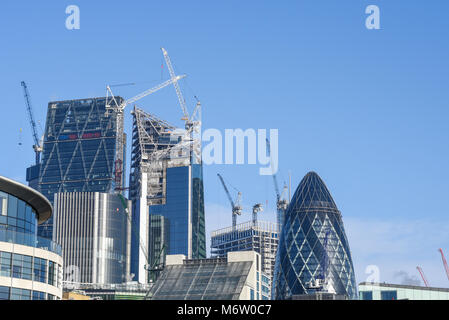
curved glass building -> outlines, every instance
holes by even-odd
[[[346,297],[348,299],[356,299],[357,295],[354,271],[349,245],[344,229],[341,214],[322,179],[314,172],[309,172],[300,183],[293,197],[287,210],[277,253],[275,272],[273,283],[273,299],[277,300],[292,299],[296,296],[309,295],[320,293],[328,293]]]
[[[33,189],[7,178],[0,176],[0,300],[60,300],[62,296],[62,276],[63,264],[61,247],[51,240],[37,236],[37,226],[48,220],[52,214],[52,207],[49,201],[41,194]]]

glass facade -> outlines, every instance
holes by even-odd
[[[316,173],[310,172],[303,178],[294,195],[287,210],[276,258],[276,265],[273,286],[273,299],[279,300],[290,299],[293,295],[312,294],[319,292],[327,292],[345,296],[352,300],[357,298],[354,270],[348,242],[345,233],[341,215],[325,184]]]
[[[47,298],[47,294],[43,292],[37,291],[26,290],[26,289],[15,288],[0,286],[0,300],[50,300],[54,300],[54,296],[48,294],[48,299]]]
[[[217,259],[207,259],[198,261],[193,260],[187,261],[182,265],[174,265],[166,266],[161,276],[150,291],[150,297],[154,300],[235,300],[239,299],[241,293],[251,268],[253,262],[235,262],[227,263],[226,260],[220,261]]]
[[[188,256],[190,245],[193,259],[201,259],[206,257],[204,203],[203,192],[202,169],[201,165],[190,166],[167,168],[166,199],[166,203],[162,205],[154,205],[149,207],[150,215],[159,215],[165,217],[169,223],[169,242],[166,253],[171,255],[176,254],[183,254]],[[192,235],[189,239],[189,207],[191,204],[191,221]],[[191,199],[189,199],[190,189],[192,193]],[[190,169],[192,173],[191,179],[189,173]]]
[[[115,189],[115,166],[117,134],[123,137],[123,132],[117,133],[117,114],[106,110],[106,98],[96,98],[92,99],[72,100],[57,102],[50,102],[48,108],[43,150],[37,189],[53,204],[53,194],[60,192],[109,192]],[[51,218],[38,228],[39,235],[48,238],[52,238],[52,231],[53,219]],[[118,103],[122,102],[122,98],[116,97]]]
[[[36,212],[25,202],[18,198],[10,194],[4,192],[0,192],[0,229],[2,229],[14,231],[18,231],[19,233],[34,234],[36,233],[37,223]]]
[[[34,281],[48,284],[57,287],[61,287],[61,280],[62,266],[54,262],[35,257],[7,252],[0,251],[0,276]]]

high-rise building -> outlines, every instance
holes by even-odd
[[[264,286],[266,283],[263,279],[264,275],[261,270],[260,255],[253,251],[244,251],[240,252],[229,252],[224,258],[200,259],[188,259],[183,255],[167,255],[166,266],[161,275],[149,292],[149,298],[155,300],[261,300],[269,298],[262,293],[267,292]]]
[[[84,99],[50,102],[48,107],[42,157],[41,163],[27,169],[27,180],[30,186],[36,188],[53,203],[53,197],[55,193],[66,192],[99,192],[108,193],[113,191],[117,185],[123,185],[124,180],[125,154],[119,155],[127,148],[116,148],[126,143],[126,138],[123,132],[123,117],[119,117],[115,111],[107,107],[106,98],[89,98]],[[52,228],[53,220],[49,219],[46,223],[40,226],[38,232],[41,237],[52,238]],[[120,97],[114,97],[119,104],[124,100]]]
[[[132,256],[131,269],[140,283],[147,283],[149,279],[149,270],[151,257],[157,257],[163,248],[149,245],[155,238],[151,234],[152,216],[159,216],[164,217],[164,224],[168,230],[168,235],[164,235],[164,254],[182,254],[191,259],[206,258],[204,203],[201,157],[196,152],[201,142],[193,138],[189,131],[178,129],[164,121],[135,107],[133,111],[133,130],[129,197],[133,204],[133,220]],[[149,252],[150,247],[159,252]]]
[[[128,214],[127,209],[132,203],[123,199],[120,195],[94,192],[66,192],[54,194],[54,219],[53,232],[54,240],[62,245],[65,270],[64,278],[65,282],[80,283],[111,284],[124,283],[129,279],[130,271],[131,227],[131,218]]]
[[[238,224],[234,227],[229,227],[211,232],[211,257],[225,257],[228,252],[241,251],[254,251],[260,254],[261,258],[261,270],[269,277],[270,281],[274,272],[276,253],[279,241],[277,224],[271,222],[257,221],[255,225],[252,221],[249,222]]]
[[[63,291],[62,286],[62,278],[63,262],[61,246],[48,239],[37,236],[37,225],[42,223],[52,216],[52,207],[49,201],[41,194],[35,190],[10,179],[0,176],[0,300],[61,300]]]
[[[294,296],[298,296],[306,294],[329,293],[353,299],[357,298],[354,270],[348,241],[345,232],[341,215],[325,184],[315,172],[310,172],[303,178],[294,195],[287,210],[277,253],[275,273],[273,284],[273,299],[278,300],[290,299]]]

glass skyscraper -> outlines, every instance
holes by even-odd
[[[48,105],[42,160],[41,164],[30,168],[27,172],[27,179],[32,187],[36,188],[53,203],[54,194],[62,192],[99,192],[108,193],[114,191],[117,178],[114,172],[122,172],[125,165],[122,161],[117,161],[117,143],[121,138],[124,144],[126,140],[123,132],[119,132],[118,118],[116,113],[106,108],[106,98],[92,98],[85,99],[51,102]],[[52,238],[52,229],[53,219],[50,219],[39,227],[38,234],[43,237]],[[120,97],[115,97],[119,104],[124,100]],[[125,159],[124,153],[121,159]]]
[[[155,258],[161,253],[149,250],[161,251],[161,246],[155,246],[151,244],[154,240],[154,231],[151,226],[155,216],[164,218],[164,222],[169,232],[163,236],[164,248],[164,255],[183,254],[189,259],[200,259],[206,257],[205,224],[202,168],[202,163],[194,160],[190,147],[186,150],[176,149],[191,138],[182,130],[170,125],[166,122],[138,108],[134,108],[133,115],[133,132],[129,197],[133,204],[131,266],[132,272],[140,283],[147,283],[150,279],[148,270]]]
[[[345,296],[349,299],[356,299],[357,295],[354,271],[349,245],[344,229],[341,214],[322,179],[314,172],[310,172],[303,178],[294,195],[287,210],[278,248],[273,286],[273,299],[278,300],[290,299],[296,296],[326,292]]]

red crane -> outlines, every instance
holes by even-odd
[[[449,280],[449,268],[446,260],[442,249],[440,247],[439,251],[441,255],[444,266],[446,273],[446,274]]]
[[[429,284],[427,280],[421,267],[417,266],[417,270],[418,270],[424,283],[426,287],[429,287]]]

